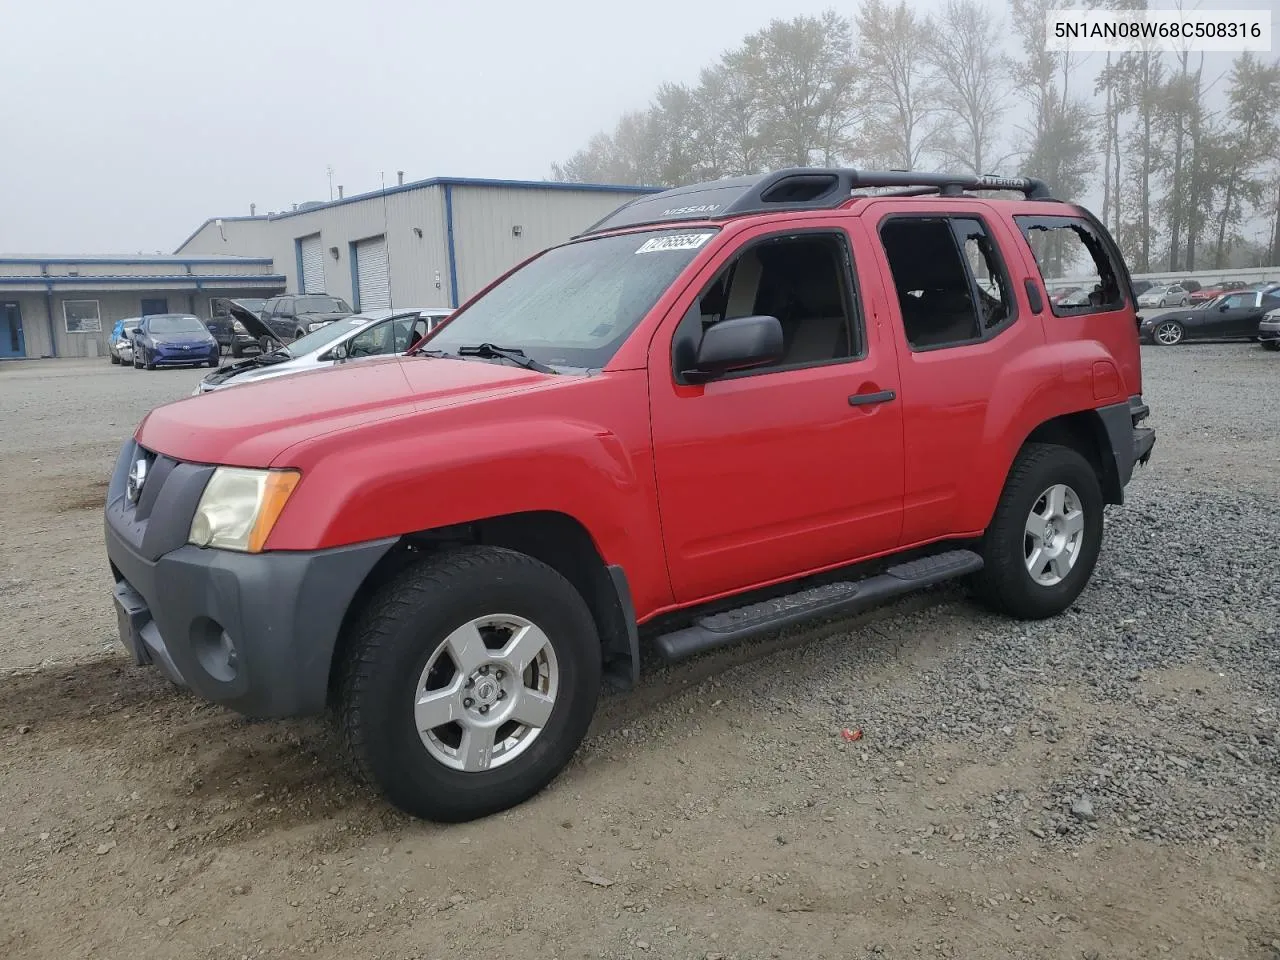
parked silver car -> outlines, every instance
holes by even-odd
[[[281,343],[260,319],[233,304],[230,312],[251,333],[261,338],[269,338],[279,344],[278,348],[222,367],[206,376],[196,387],[192,396],[247,383],[319,369],[368,357],[403,353],[451,313],[452,307],[410,307],[374,310],[335,321],[287,344]]]
[[[1154,286],[1138,298],[1138,308],[1186,307],[1190,301],[1190,292],[1180,285]]]

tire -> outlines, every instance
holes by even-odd
[[[219,359],[212,359],[208,361],[208,367],[213,368],[217,368],[219,365]]]
[[[1102,542],[1104,502],[1098,477],[1092,465],[1075,449],[1053,444],[1029,443],[1020,451],[1009,473],[993,518],[980,547],[986,565],[973,579],[978,598],[994,609],[1021,619],[1036,620],[1055,616],[1068,608],[1086,586],[1097,561]],[[1045,543],[1030,533],[1032,514],[1046,515],[1045,493],[1065,489],[1066,512],[1056,523],[1059,550],[1054,554],[1065,561],[1048,560],[1042,570],[1044,582],[1033,577],[1030,567],[1041,563],[1035,559],[1035,548]],[[1077,528],[1072,521],[1073,506],[1081,512]],[[1071,549],[1073,529],[1080,530],[1073,553]]]
[[[141,369],[142,367],[138,353],[135,351],[133,359],[133,365],[134,369]]]
[[[1188,298],[1184,297],[1179,301],[1179,306],[1186,307],[1190,304]]]
[[[537,794],[561,772],[585,735],[596,706],[601,680],[601,646],[594,622],[582,597],[559,572],[528,556],[504,548],[473,546],[445,552],[408,568],[377,592],[345,637],[347,652],[340,666],[337,707],[343,737],[360,773],[393,805],[413,816],[441,822],[463,822],[505,810]],[[490,632],[489,647],[468,644],[463,649],[482,654],[456,657],[447,640],[486,618],[499,621],[517,620],[541,630],[540,660],[513,683],[515,671],[493,662],[476,668],[486,655],[498,661],[500,644],[515,633]],[[487,753],[467,752],[463,724],[494,722],[478,714],[482,692],[495,712],[552,705],[517,741],[510,721],[498,724],[504,740]],[[416,714],[420,695],[436,692],[447,719],[420,735]],[[466,677],[474,681],[473,698],[464,700]],[[544,684],[543,694],[529,689],[530,676]],[[484,769],[462,770],[465,756]],[[501,694],[494,692],[494,678],[502,682]],[[504,746],[511,756],[493,755]]]
[[[1158,345],[1173,346],[1182,343],[1185,337],[1185,329],[1181,323],[1171,320],[1159,322],[1152,331],[1153,342]]]
[[[306,332],[300,328],[294,331],[293,339],[296,340],[306,335]]]
[[[1273,351],[1280,350],[1280,340],[1264,340],[1266,341],[1261,341],[1262,345],[1266,350]]]
[[[111,365],[118,365],[122,362],[119,356],[114,353],[109,354]]]

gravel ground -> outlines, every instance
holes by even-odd
[[[1137,474],[1125,506],[1110,509],[1096,578],[1070,613],[1032,626],[982,614],[954,590],[932,591],[866,617],[784,635],[669,669],[653,662],[638,691],[608,698],[573,766],[540,798],[486,822],[449,828],[413,822],[384,807],[347,777],[323,723],[250,723],[172,689],[116,651],[100,543],[101,481],[119,442],[149,405],[189,392],[198,372],[136,373],[80,362],[0,366],[0,481],[25,495],[0,504],[0,957],[299,957],[419,958],[491,955],[590,958],[923,957],[1280,957],[1280,650],[1277,646],[1280,420],[1273,389],[1280,359],[1245,345],[1145,348],[1146,390],[1159,436],[1152,464]]]

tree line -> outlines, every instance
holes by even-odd
[[[840,166],[1039,176],[1063,199],[1081,199],[1092,190],[1101,194],[1100,217],[1116,237],[1136,273],[1280,264],[1280,63],[1241,53],[1227,70],[1210,75],[1202,54],[1148,52],[1072,55],[1044,49],[1046,13],[1068,5],[1064,0],[1008,0],[1008,19],[981,0],[948,0],[936,16],[922,13],[902,0],[862,0],[851,19],[833,12],[773,21],[701,71],[696,84],[664,83],[646,108],[623,114],[612,131],[595,134],[583,148],[551,169],[555,180],[671,186],[792,166]],[[1103,0],[1112,7],[1141,8],[1145,0]]]

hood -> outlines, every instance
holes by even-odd
[[[323,313],[312,313],[298,314],[294,319],[300,324],[304,324],[318,322],[332,322],[352,316],[354,314],[343,312],[325,312]]]
[[[256,339],[268,338],[284,347],[284,343],[279,338],[261,318],[231,300],[228,304],[228,309],[233,318],[241,323],[247,332]]]
[[[134,435],[144,447],[180,460],[247,467],[270,466],[294,444],[326,434],[347,430],[377,421],[485,399],[544,383],[552,377],[520,368],[480,361],[394,356],[268,379],[239,388],[214,391],[157,407],[143,421]]]

